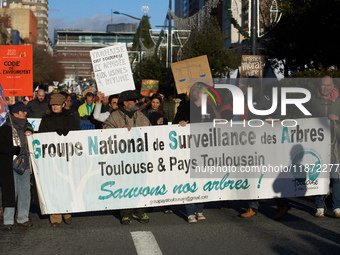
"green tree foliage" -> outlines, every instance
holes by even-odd
[[[159,81],[161,85],[166,84],[167,84],[167,79],[166,70],[165,66],[161,64],[157,58],[153,56],[154,57],[144,58],[141,63],[141,64],[136,65],[136,66],[133,73],[135,85],[138,90],[140,90],[142,81],[144,79],[160,80]]]
[[[339,32],[339,24],[340,0],[281,0],[281,8],[283,15],[277,26],[268,34],[262,39],[262,44],[266,49],[266,55],[270,58],[275,58],[283,61],[285,66],[285,76],[288,76],[288,70],[295,72],[302,71],[310,68],[319,70],[334,65],[339,66],[340,54],[337,37]]]
[[[65,78],[65,72],[61,64],[57,62],[57,58],[48,53],[45,47],[39,46],[33,46],[33,82],[34,86],[43,85],[41,84],[47,83],[51,84],[54,81],[63,81]]]
[[[206,19],[202,28],[198,28],[197,30],[193,31],[187,42],[184,46],[183,60],[201,56],[206,54],[207,56],[213,77],[225,77],[229,70],[236,69],[240,64],[240,57],[231,51],[223,47],[223,39],[220,27],[219,27],[215,17],[211,17],[210,19]]]
[[[149,49],[155,45],[150,37],[149,31],[151,28],[149,20],[149,18],[146,14],[142,17],[142,21],[140,22],[135,35],[132,48],[133,50],[137,50],[139,49],[138,47],[140,35],[140,31],[141,27],[139,26],[142,26],[142,41],[145,47]]]

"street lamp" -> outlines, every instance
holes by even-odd
[[[139,44],[139,63],[141,63],[142,51],[141,43],[142,39],[142,19],[138,18],[135,17],[128,14],[117,12],[119,11],[114,11],[113,14],[122,15],[129,17],[133,19],[141,21],[140,22],[140,28],[139,41],[138,46]]]

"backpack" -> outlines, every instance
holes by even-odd
[[[14,160],[12,164],[12,167],[14,171],[21,175],[23,174],[29,163],[29,159],[28,154],[25,148],[22,148],[20,153]]]

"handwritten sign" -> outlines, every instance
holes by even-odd
[[[265,62],[264,56],[258,55],[243,55],[242,58],[241,66],[241,70],[240,75],[241,73],[241,78],[244,78],[252,76],[257,76],[255,77],[263,78],[263,74]]]
[[[0,82],[3,88],[5,96],[31,96],[33,92],[33,50],[32,45],[23,45],[9,46],[0,46]]]
[[[97,83],[98,89],[100,91],[107,95],[117,94],[127,90],[135,90],[135,86],[130,65],[126,45],[124,44],[119,44],[117,45],[103,48],[91,51],[90,53],[94,72]]]
[[[159,85],[159,81],[157,80],[142,80],[141,92],[140,94],[144,96],[149,96],[151,92],[154,93],[156,93],[158,89]]]
[[[190,82],[193,80],[197,81],[201,80],[201,81],[206,83],[211,86],[213,86],[212,76],[208,60],[206,55],[198,57],[189,59],[171,64],[171,68],[173,73],[178,94],[185,93],[190,89]]]

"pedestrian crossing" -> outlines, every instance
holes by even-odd
[[[147,255],[151,254],[156,255],[162,255],[162,253],[158,244],[152,232],[148,231],[137,231],[135,232],[131,232],[131,234],[136,250],[138,255]]]

